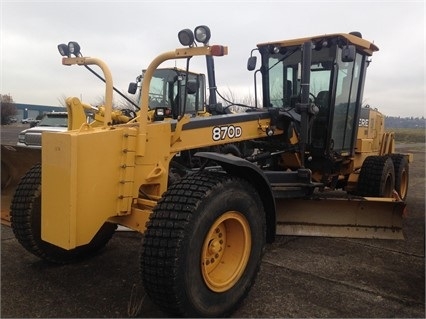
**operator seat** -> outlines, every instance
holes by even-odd
[[[320,91],[317,95],[316,99],[316,103],[319,109],[321,114],[326,114],[328,109],[329,103],[329,91]]]

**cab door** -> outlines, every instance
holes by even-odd
[[[330,144],[330,150],[343,156],[352,154],[354,141],[357,129],[357,125],[362,95],[363,71],[362,73],[363,56],[357,53],[353,62],[342,62],[342,59],[340,58],[341,50],[338,50],[338,56],[336,60],[337,64],[337,78],[335,99],[333,108],[332,123],[332,128]]]

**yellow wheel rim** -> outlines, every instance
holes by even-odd
[[[401,198],[405,198],[407,194],[408,186],[408,174],[406,170],[404,169],[402,172],[400,183],[400,194]]]
[[[228,290],[233,287],[243,274],[250,256],[251,248],[251,234],[250,227],[247,220],[241,213],[234,211],[229,211],[222,215],[214,222],[207,235],[204,241],[202,249],[201,262],[202,275],[207,286],[214,292],[223,292]]]

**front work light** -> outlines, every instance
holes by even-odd
[[[156,107],[154,113],[154,121],[163,121],[167,113],[167,111],[166,107]]]
[[[211,35],[210,28],[204,25],[200,25],[202,26],[197,26],[194,31],[196,41],[200,43],[207,45],[210,39]]]
[[[80,47],[78,43],[76,42],[69,42],[68,44],[69,54],[74,54],[76,57],[80,55]]]
[[[61,55],[62,56],[71,57],[72,54],[76,56],[77,57],[81,55],[79,43],[75,42],[72,41],[67,44],[69,45],[64,44],[60,44],[56,47],[58,47],[58,50]]]
[[[192,46],[194,42],[194,36],[193,32],[189,29],[183,29],[178,33],[178,37],[180,42],[183,46]]]
[[[69,54],[69,50],[67,45],[65,44],[60,44],[56,47],[58,47],[58,50],[62,57],[63,56],[67,56],[68,58]]]

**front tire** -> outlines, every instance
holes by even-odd
[[[70,250],[66,250],[46,242],[41,239],[41,165],[37,164],[24,175],[19,184],[12,199],[11,210],[11,226],[14,234],[18,241],[26,250],[40,258],[50,262],[61,264],[72,262],[91,256],[105,246],[112,237],[117,227],[115,224],[105,223],[94,237],[90,243]]]
[[[357,191],[358,195],[368,197],[392,197],[395,186],[395,175],[393,161],[387,156],[370,156],[365,159],[362,165],[358,181]]]
[[[252,185],[242,179],[219,173],[200,172],[186,177],[169,188],[151,215],[143,242],[141,257],[141,271],[145,289],[152,300],[168,313],[189,317],[218,317],[230,315],[245,297],[253,284],[258,271],[266,239],[266,228],[265,215],[261,200]]]

